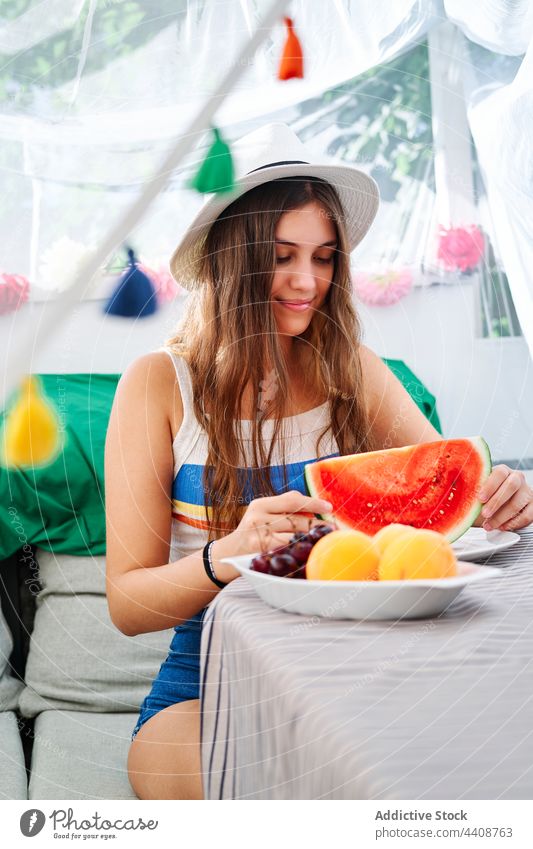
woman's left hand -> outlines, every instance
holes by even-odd
[[[480,490],[478,497],[483,503],[481,514],[484,530],[516,530],[533,522],[533,489],[527,484],[524,474],[505,465],[501,464],[494,467],[488,478]]]

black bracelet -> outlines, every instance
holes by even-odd
[[[216,540],[212,540],[205,544],[203,551],[203,558],[204,568],[206,573],[212,582],[220,588],[224,588],[227,584],[217,579],[214,570],[211,559],[211,547]]]

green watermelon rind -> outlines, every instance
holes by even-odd
[[[474,523],[480,514],[483,505],[480,500],[476,500],[473,505],[470,511],[465,517],[461,525],[456,526],[444,536],[449,542],[453,542],[462,536]],[[468,442],[476,446],[483,463],[483,471],[479,484],[481,487],[488,477],[492,470],[492,460],[489,447],[486,441],[480,436],[469,438]]]
[[[453,542],[463,535],[473,524],[480,514],[482,507],[482,501],[476,500],[471,509],[457,525],[444,535],[448,542]],[[484,438],[480,436],[466,438],[476,449],[482,460],[483,466],[483,470],[479,484],[481,486],[488,477],[492,469],[492,460],[489,447]],[[312,478],[313,468],[317,463],[305,464],[304,471],[304,477],[307,490],[310,496],[315,497],[322,497],[317,491],[314,486]],[[351,526],[337,519],[331,514],[318,513],[318,517],[327,522],[335,522],[339,528],[351,529]]]

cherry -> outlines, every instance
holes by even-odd
[[[291,553],[292,557],[300,564],[305,564],[313,547],[313,542],[307,539],[303,539],[292,546]]]
[[[285,577],[288,573],[296,570],[299,564],[297,562],[290,554],[285,553],[274,555],[271,560],[271,574],[281,577]]]
[[[308,538],[314,543],[316,542],[324,536],[334,530],[332,526],[325,524],[321,524],[316,526],[315,526],[310,530],[308,534]]]
[[[272,556],[290,554],[291,552],[291,547],[290,542],[289,544],[280,546],[270,551],[270,555]]]
[[[295,571],[290,573],[287,577],[294,579],[306,579],[306,567],[304,563],[303,565],[299,566]]]
[[[270,574],[271,570],[271,559],[269,555],[257,555],[252,561],[250,568],[255,571],[266,574]]]
[[[295,532],[291,538],[290,543],[291,544],[299,543],[298,542],[307,538],[307,533],[302,531],[303,532]]]
[[[333,531],[335,527],[326,523],[321,523],[311,528],[307,533],[301,532],[295,532],[289,543],[278,547],[270,551],[256,556],[253,560],[250,568],[255,571],[280,577],[306,578],[305,565],[313,547],[322,537]]]

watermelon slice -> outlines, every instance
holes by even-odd
[[[477,497],[477,492],[490,473],[492,468],[489,448],[482,437],[443,440],[404,447],[324,459],[305,465],[305,479],[310,495],[330,500],[333,506],[332,514],[321,516],[327,521],[334,521],[339,528],[353,528],[372,535],[388,524],[401,523],[440,532],[451,542],[461,536],[472,524],[480,513],[481,503]]]

